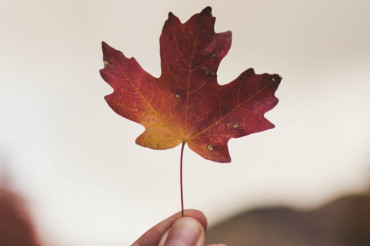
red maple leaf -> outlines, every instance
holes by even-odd
[[[190,149],[207,159],[219,162],[231,162],[227,144],[230,138],[236,138],[273,128],[273,124],[264,118],[264,114],[275,106],[278,101],[274,94],[282,78],[276,74],[255,74],[253,69],[248,69],[233,81],[225,85],[219,85],[217,81],[217,69],[222,59],[228,52],[231,45],[231,32],[215,33],[214,28],[215,19],[211,13],[211,8],[207,7],[202,12],[191,17],[186,23],[182,24],[178,18],[171,13],[164,25],[160,41],[161,66],[162,72],[160,77],[156,78],[145,72],[134,58],[127,59],[122,53],[103,42],[103,56],[105,67],[100,71],[102,78],[112,86],[114,92],[105,98],[111,108],[120,115],[143,125],[146,129],[136,140],[137,144],[154,149],[165,149],[172,148],[182,143],[187,143]]]

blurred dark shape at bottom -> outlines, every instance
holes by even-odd
[[[32,221],[28,213],[25,208],[25,202],[5,185],[1,184],[0,187],[0,246],[40,246],[40,242],[39,244]]]
[[[299,211],[284,207],[275,207],[255,209],[240,214],[216,225],[209,229],[207,233],[207,242],[221,242],[233,246],[310,246],[314,245],[321,246],[370,246],[370,193],[361,195],[350,195],[342,197],[319,208],[314,210],[304,211]]]

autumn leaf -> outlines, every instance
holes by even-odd
[[[273,124],[264,118],[264,114],[275,106],[278,101],[274,94],[282,78],[276,74],[255,74],[254,69],[248,69],[233,81],[225,85],[219,85],[217,81],[217,72],[219,64],[229,51],[231,44],[231,32],[215,33],[214,28],[215,19],[212,15],[211,8],[207,7],[202,12],[191,17],[186,23],[182,24],[178,18],[171,13],[164,25],[160,40],[161,68],[162,72],[159,78],[154,77],[142,69],[134,58],[127,59],[120,51],[114,49],[104,42],[102,44],[105,68],[100,71],[102,77],[114,89],[113,93],[105,97],[109,105],[117,114],[143,125],[146,129],[136,140],[137,144],[154,149],[165,149],[172,148],[182,143],[188,144],[189,148],[203,157],[218,162],[231,162],[227,144],[230,138],[236,138],[273,128]]]

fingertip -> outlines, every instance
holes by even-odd
[[[204,245],[205,237],[205,231],[203,226],[198,220],[193,217],[188,216],[184,216],[176,220],[175,222],[163,236],[160,241],[159,246],[167,245],[168,246],[180,245],[185,246],[200,246]]]
[[[162,221],[144,233],[132,246],[144,246],[158,245],[158,244],[162,237],[168,230],[178,219],[182,218],[182,213],[181,211],[173,215]],[[205,215],[200,211],[195,209],[186,209],[188,210],[184,210],[184,217],[190,217],[194,219],[199,222],[200,226],[204,228],[203,229],[205,232],[207,228],[207,219]]]
[[[203,227],[204,231],[208,230],[207,229],[208,224],[207,219],[204,213],[198,210],[194,209],[187,209],[185,210],[184,211],[184,216],[187,217],[191,217],[197,220]]]

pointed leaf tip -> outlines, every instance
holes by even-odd
[[[209,6],[208,6],[202,10],[201,14],[203,15],[212,16],[212,8]]]
[[[109,48],[112,48],[104,41],[103,40],[101,44],[102,48],[103,54],[105,54]]]

